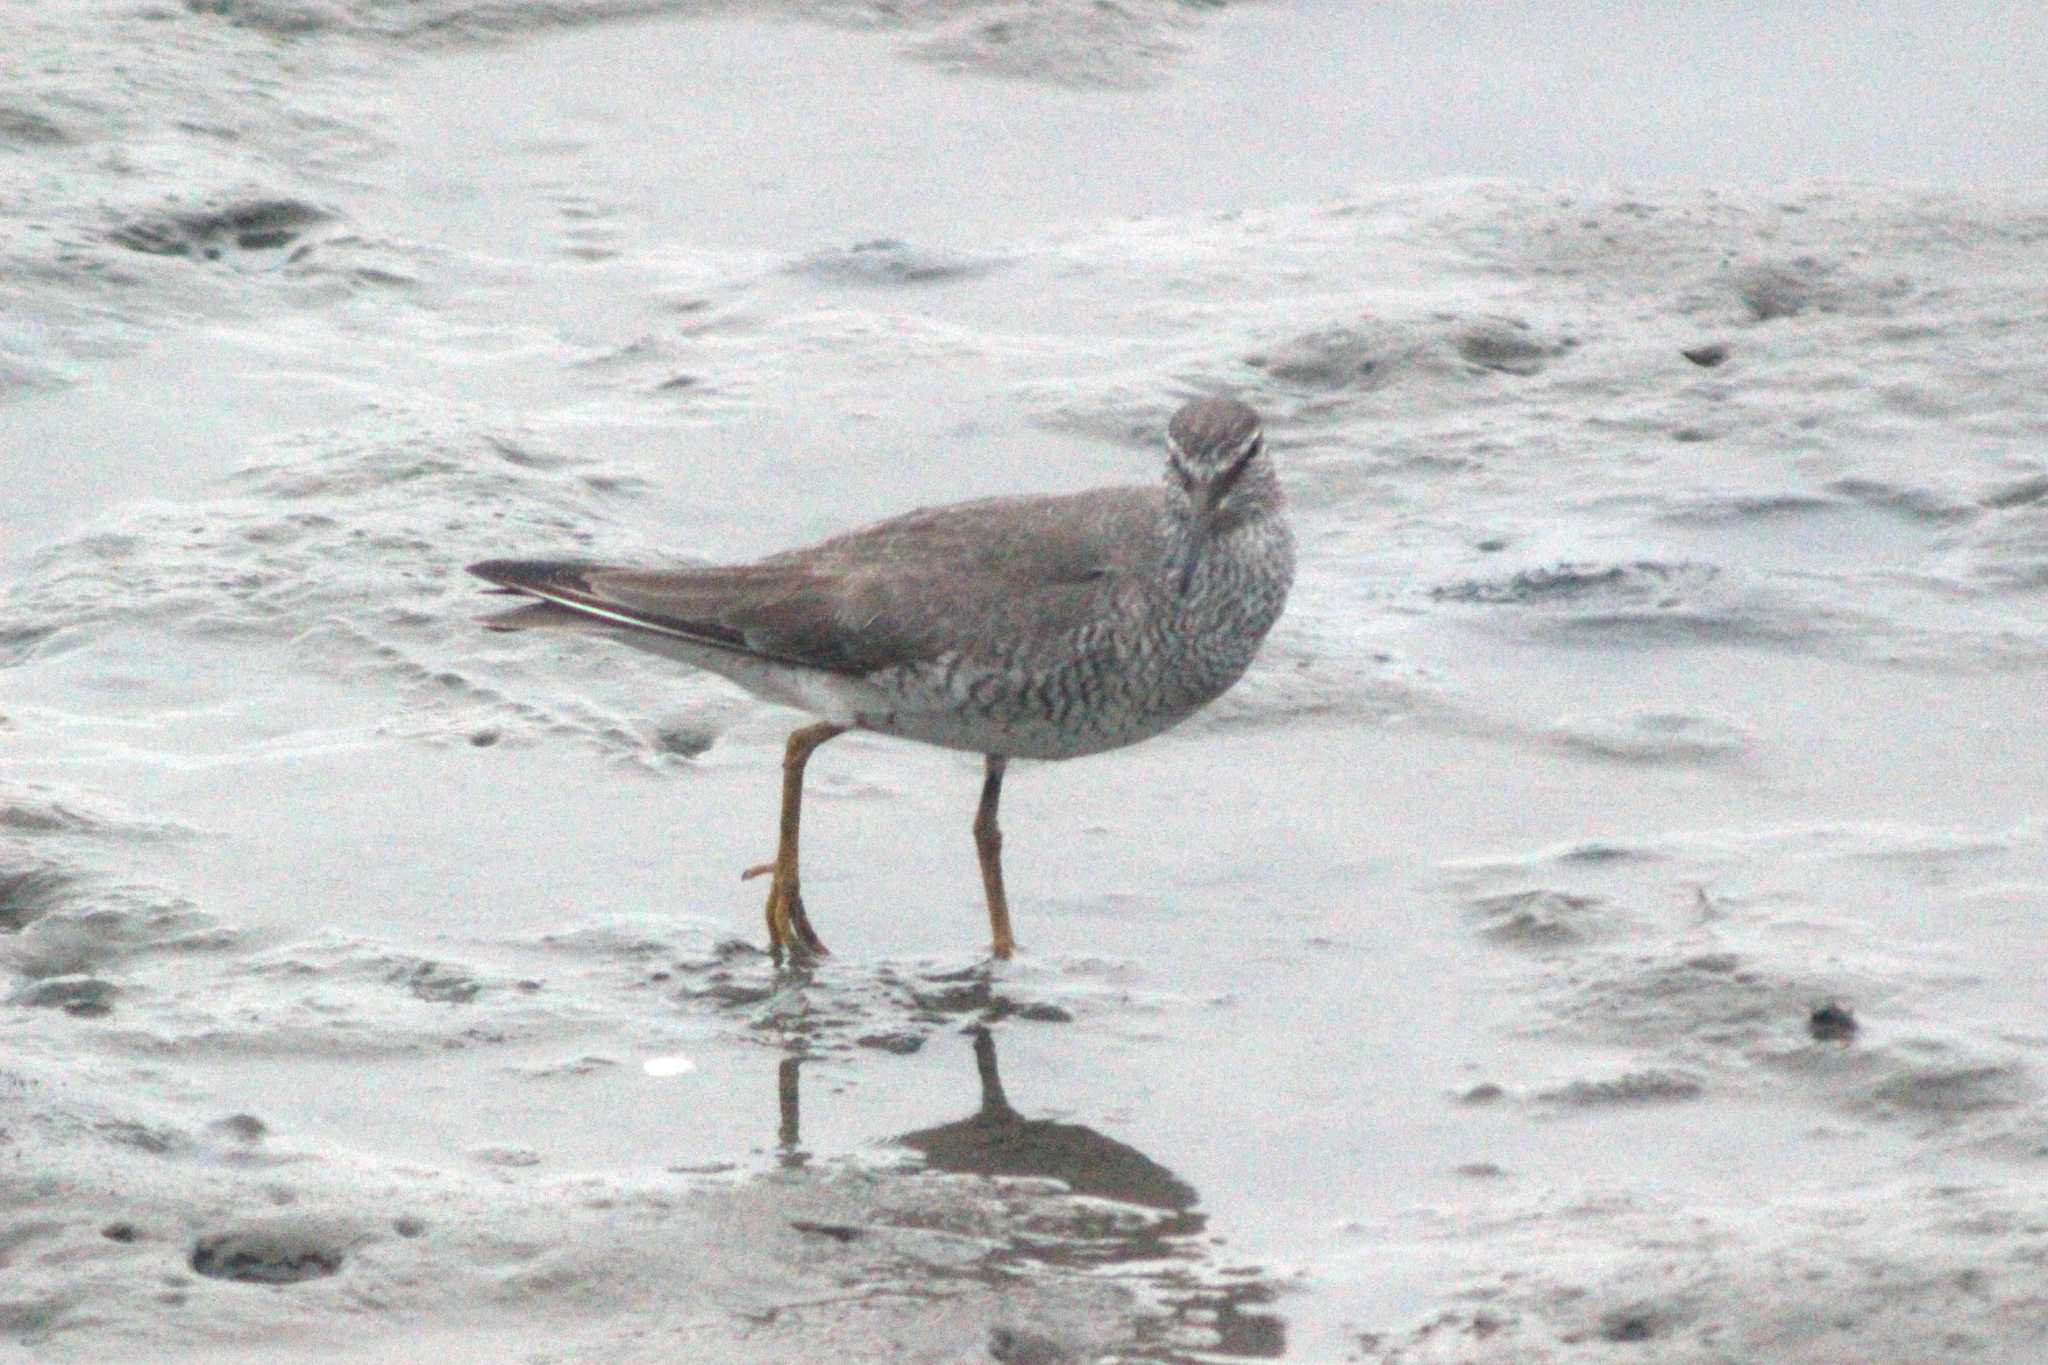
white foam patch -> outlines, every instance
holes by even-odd
[[[642,1062],[642,1069],[646,1075],[656,1078],[670,1078],[694,1073],[698,1068],[693,1059],[676,1054],[648,1058]]]

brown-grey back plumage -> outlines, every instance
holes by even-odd
[[[1031,636],[1062,635],[1098,615],[1121,581],[1145,569],[1161,552],[1158,530],[1163,492],[1156,488],[1122,488],[1057,497],[997,498],[916,511],[807,547],[781,553],[753,564],[660,570],[555,561],[487,561],[471,571],[494,583],[635,625],[799,667],[858,676],[954,652],[978,653]]]
[[[1236,682],[1281,609],[1293,575],[1292,540],[1257,415],[1233,399],[1204,399],[1183,406],[1168,425],[1166,477],[1158,486],[1096,489],[1069,495],[995,498],[920,510],[751,564],[662,570],[544,560],[492,560],[471,570],[494,584],[551,603],[491,619],[502,628],[568,624],[560,613],[573,612],[640,645],[716,670],[759,694],[805,708],[831,721],[993,754],[1062,758],[1132,742],[1176,723]]]

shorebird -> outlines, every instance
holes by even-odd
[[[1015,949],[1002,872],[998,803],[1010,759],[1068,759],[1132,744],[1175,726],[1236,683],[1281,612],[1293,577],[1294,543],[1257,413],[1233,398],[1204,398],[1182,405],[1167,425],[1165,477],[1158,485],[1100,488],[1067,495],[997,497],[919,510],[750,564],[671,569],[553,560],[493,560],[469,566],[481,579],[537,601],[483,619],[491,629],[570,628],[613,635],[627,644],[718,673],[755,695],[817,716],[787,738],[776,858],[743,874],[771,876],[764,918],[775,958],[824,953],[800,897],[798,845],[804,768],[818,746],[853,728],[986,755],[985,777],[973,827],[996,959]]]

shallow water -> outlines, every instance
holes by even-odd
[[[1706,6],[1617,6],[1573,25],[1532,6],[1126,8],[1113,42],[1087,5],[856,32],[783,18],[596,23],[485,46],[381,29],[375,11],[248,3],[219,15],[108,13],[90,43],[49,15],[7,21],[57,45],[9,121],[5,245],[23,317],[3,336],[0,529],[0,917],[17,1149],[41,1194],[6,1207],[22,1240],[11,1341],[51,1359],[316,1357],[344,1322],[366,1360],[431,1330],[457,1359],[498,1353],[508,1313],[565,1359],[791,1359],[828,1332],[855,1358],[1065,1357],[1579,1360],[1657,1340],[1665,1358],[1924,1359],[1928,1314],[1956,1323],[1952,1359],[2025,1359],[2040,1237],[2040,940],[2048,883],[2041,727],[2048,548],[2038,197],[1997,188],[2033,170],[2048,112],[2011,79],[2048,41],[2000,7],[1791,7],[1763,23]],[[1226,386],[1267,413],[1304,544],[1300,585],[1257,671],[1206,717],[1133,751],[1015,772],[1004,810],[1023,957],[990,970],[969,844],[974,761],[852,735],[813,764],[806,899],[837,957],[793,978],[751,950],[785,714],[631,652],[479,632],[467,561],[498,553],[750,556],[921,502],[1154,476],[1159,425],[1178,397]],[[135,107],[197,108],[161,139],[121,120],[99,62],[122,62]],[[973,1029],[986,1025],[1016,1123],[989,1139]],[[214,1272],[315,1273],[272,1294]],[[988,1154],[1024,1150],[1076,1200]],[[1849,1037],[1815,1035],[1830,1003],[1856,1019]],[[1932,184],[1804,183],[1814,173]]]

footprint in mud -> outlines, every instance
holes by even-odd
[[[385,976],[389,983],[402,986],[414,997],[424,1002],[442,1004],[467,1004],[473,1002],[483,993],[484,983],[457,967],[429,960],[408,959],[393,966]]]
[[[2015,1060],[1978,1058],[1930,1042],[1917,1049],[1904,1045],[1885,1056],[1893,1073],[1868,1088],[1861,1106],[1879,1117],[1920,1120],[1943,1124],[1991,1111],[2021,1111],[2037,1091],[2025,1068]]]
[[[1738,270],[1731,281],[1736,296],[1753,321],[1760,322],[1795,316],[1814,306],[1822,284],[1828,272],[1820,263],[1809,258],[1787,263],[1760,263]]]
[[[1671,1335],[1694,1316],[1684,1305],[1641,1302],[1610,1309],[1599,1319],[1599,1335],[1602,1340],[1614,1343],[1642,1343]]]
[[[789,272],[827,283],[878,286],[896,286],[935,283],[980,277],[1004,264],[997,258],[918,247],[896,239],[876,239],[806,257],[790,267]]]
[[[13,105],[0,105],[0,145],[18,148],[58,147],[72,144],[77,139],[60,124],[35,110]]]
[[[164,213],[139,217],[111,231],[110,239],[118,245],[146,254],[220,260],[229,252],[277,251],[292,246],[308,229],[331,220],[334,215],[302,201],[282,198],[241,200],[216,209]]]
[[[1617,716],[1565,717],[1551,727],[1550,734],[1561,747],[1591,756],[1629,763],[1697,763],[1739,759],[1754,741],[1743,726],[1712,716],[1679,712],[1636,712]]]
[[[15,1008],[61,1011],[78,1019],[108,1017],[125,994],[115,969],[126,961],[167,947],[196,948],[226,943],[221,931],[184,898],[152,886],[114,882],[95,869],[88,854],[73,857],[68,850],[108,840],[156,840],[181,835],[180,826],[141,820],[105,805],[86,792],[40,785],[0,783],[0,971],[14,977],[1,999]]]
[[[593,262],[615,259],[622,251],[619,206],[565,187],[557,187],[549,196],[565,225],[562,231],[562,254],[572,259]]]
[[[1571,341],[1555,344],[1545,343],[1527,323],[1518,319],[1486,318],[1461,325],[1452,333],[1452,342],[1459,355],[1469,364],[1481,369],[1526,376],[1538,374],[1560,350],[1569,348]]]
[[[112,1013],[114,1000],[120,995],[119,987],[109,981],[84,975],[62,975],[29,983],[7,997],[8,1004],[29,1008],[53,1008],[79,1018],[100,1018]]]
[[[1332,326],[1295,336],[1266,352],[1245,356],[1245,363],[1280,382],[1304,388],[1370,390],[1385,386],[1416,353],[1419,342],[1382,323],[1362,326]]]
[[[1719,569],[1705,563],[1643,560],[1624,564],[1566,563],[1518,572],[1507,578],[1473,579],[1432,588],[1429,595],[1435,600],[1487,605],[1536,606],[1670,606],[1719,577]]]
[[[269,1126],[256,1116],[246,1113],[236,1113],[210,1123],[207,1131],[218,1138],[243,1147],[253,1147],[262,1143],[269,1134]]]
[[[1375,320],[1325,327],[1295,336],[1265,352],[1245,356],[1245,363],[1284,384],[1309,389],[1368,391],[1384,387],[1407,370],[1422,368],[1444,373],[1492,372],[1528,376],[1541,372],[1553,358],[1577,344],[1571,339],[1548,341],[1524,320],[1506,317],[1461,318],[1439,315],[1426,320],[1394,321]]]
[[[2048,500],[2048,474],[2035,474],[2001,484],[1985,493],[1980,500],[1982,507],[2001,510],[2041,503]]]
[[[1571,950],[1590,942],[1614,937],[1621,931],[1623,919],[1600,897],[1538,887],[1482,896],[1467,902],[1467,913],[1482,937],[1493,943],[1541,955]]]
[[[202,1237],[195,1243],[188,1262],[192,1270],[205,1277],[271,1285],[291,1284],[331,1276],[339,1271],[346,1256],[329,1231],[311,1226],[281,1225],[225,1231]]]
[[[70,878],[53,868],[36,864],[0,867],[0,934],[15,934],[66,902]]]
[[[11,668],[26,662],[43,642],[59,630],[55,624],[22,625],[18,624],[0,625],[0,668]],[[10,388],[23,378],[19,371],[11,371],[7,377]],[[0,716],[0,728],[5,728],[8,723],[4,716]]]
[[[1756,261],[1735,269],[1725,282],[1750,322],[1762,323],[1809,313],[1884,312],[1913,289],[1909,277],[1877,278],[1862,276],[1835,263],[1809,254],[1788,259]]]
[[[1564,1109],[1591,1110],[1638,1107],[1685,1102],[1702,1098],[1706,1093],[1706,1086],[1700,1078],[1687,1072],[1667,1069],[1644,1069],[1597,1080],[1576,1080],[1541,1092],[1535,1097],[1541,1102]]]
[[[38,981],[102,976],[111,965],[174,945],[198,948],[225,946],[232,938],[183,900],[148,887],[115,885],[65,872],[12,874],[0,867],[0,960],[13,970]],[[94,995],[102,1005],[111,1001],[113,989],[87,984],[32,1003],[70,1006]]]

